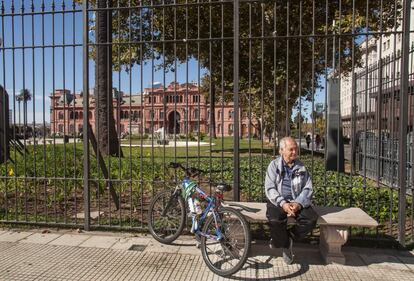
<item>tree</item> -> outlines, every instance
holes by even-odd
[[[15,96],[17,103],[18,101],[19,113],[19,119],[18,121],[20,126],[20,111],[21,113],[20,105],[22,101],[23,103],[23,120],[24,128],[26,127],[27,123],[27,101],[30,101],[32,96],[29,90],[27,89],[22,89],[19,94]]]
[[[335,53],[335,59],[341,62],[339,72],[344,73],[349,72],[353,65],[360,66],[365,56],[359,45],[365,36],[379,36],[378,31],[384,31],[393,27],[400,14],[401,6],[398,1],[388,0],[370,2],[367,8],[366,1],[341,0],[323,1],[301,0],[303,1],[268,0],[255,2],[241,2],[240,6],[239,86],[241,108],[244,112],[250,108],[257,128],[263,136],[262,128],[282,134],[289,134],[292,109],[300,96],[309,101],[318,87],[319,76],[330,74],[332,63],[332,54]],[[149,59],[161,60],[157,67],[176,72],[176,66],[192,58],[196,59],[202,68],[206,69],[210,82],[205,90],[216,102],[232,100],[233,82],[233,2],[216,1],[200,4],[198,0],[145,0],[141,1],[118,0],[119,7],[144,6],[144,8],[114,10],[113,36],[118,43],[134,43],[116,45],[113,60],[115,68],[130,68]],[[191,5],[174,5],[187,3]]]
[[[304,122],[304,117],[300,111],[298,111],[295,116],[293,121],[296,126],[296,128],[299,128],[299,124]]]
[[[210,81],[209,76],[204,76],[201,83],[201,91],[204,92],[207,102],[208,100],[210,114],[208,122],[209,122],[209,126],[208,131],[210,136],[215,139],[217,138],[216,133],[216,123],[215,110],[216,100],[217,102],[216,95],[216,89],[215,84],[212,80],[210,84]]]
[[[114,23],[116,27],[116,21],[113,21],[113,11],[109,8],[113,8],[112,0],[94,0],[89,2],[91,6],[100,9],[95,12],[95,19],[91,19],[92,28],[95,32],[95,41],[96,45],[92,47],[91,55],[95,62],[95,86],[94,90],[95,102],[95,114],[96,118],[95,127],[95,131],[97,135],[97,143],[99,151],[104,155],[118,156],[120,151],[119,148],[119,140],[116,133],[115,122],[112,103],[113,101],[112,93],[113,89],[112,77],[113,63],[117,60],[116,56],[113,52],[112,44],[114,36],[114,32],[117,33],[117,29],[113,29]],[[82,4],[83,0],[75,0],[74,3]],[[126,19],[124,14],[123,19]]]
[[[324,135],[325,133],[325,125],[324,112],[322,111],[315,111],[317,110],[313,111],[313,118],[314,120],[316,133],[321,134],[319,135]]]
[[[96,47],[95,74],[95,114],[96,118],[95,127],[95,132],[97,132],[97,143],[99,151],[104,155],[119,156],[119,141],[116,132],[112,101],[113,103],[112,86],[112,63],[113,59],[112,54],[112,12],[109,10],[100,10],[96,12],[96,43],[98,44]],[[107,6],[112,7],[112,0],[97,0],[97,8],[106,8]]]

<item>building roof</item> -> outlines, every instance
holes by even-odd
[[[61,95],[57,93],[56,97],[59,97],[58,104],[58,106],[64,107],[64,102],[66,98],[69,103],[65,105],[67,107],[82,107],[83,105],[83,95],[79,93],[80,94],[73,95],[69,93],[65,95]],[[133,106],[141,105],[142,103],[142,99],[145,97],[140,94],[138,94],[126,95],[124,94],[122,97],[122,104],[127,105],[131,104]],[[92,104],[94,104],[96,99],[92,95],[88,97]],[[53,94],[50,96],[53,97]],[[64,97],[67,96],[67,98]]]

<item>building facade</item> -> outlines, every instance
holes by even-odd
[[[136,135],[151,134],[162,130],[168,135],[176,134],[203,133],[208,134],[210,125],[210,106],[207,102],[204,94],[200,92],[199,87],[193,83],[178,84],[173,82],[166,87],[158,83],[149,88],[145,88],[143,94],[126,95],[121,92],[113,91],[113,106],[115,122],[120,133]],[[83,129],[83,94],[71,94],[69,90],[59,89],[50,95],[51,101],[51,134],[77,136]],[[217,136],[233,136],[234,130],[234,112],[233,103],[223,104],[219,101],[215,106],[215,130]],[[239,117],[240,123],[239,132],[244,137],[256,135],[255,121],[250,119],[244,114],[243,118]],[[89,101],[89,121],[93,129],[95,129],[95,108],[99,107],[91,91]]]
[[[399,106],[399,96],[401,76],[402,23],[394,30],[389,30],[390,33],[382,35],[377,38],[372,37],[367,41],[363,41],[359,47],[364,55],[363,55],[360,66],[355,68],[353,73],[347,74],[341,76],[340,103],[341,116],[344,136],[351,136],[352,127],[355,127],[355,132],[368,130],[373,132],[378,130],[379,125],[383,131],[398,133]],[[413,112],[411,108],[413,105],[412,89],[413,79],[413,50],[414,34],[410,32],[409,76],[410,84],[408,100],[409,104],[409,112],[408,125],[412,128]],[[414,26],[414,10],[411,10],[410,27]],[[414,2],[412,6],[414,9]]]

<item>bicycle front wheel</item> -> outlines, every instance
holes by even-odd
[[[158,241],[165,244],[169,244],[176,240],[182,232],[185,225],[186,212],[184,200],[179,194],[174,194],[173,191],[167,190],[156,195],[151,201],[149,211],[148,227],[152,236]]]
[[[207,266],[215,273],[221,276],[228,276],[233,274],[242,268],[247,259],[250,248],[251,238],[250,231],[248,223],[242,214],[237,210],[230,208],[222,208],[216,213],[216,216],[212,215],[208,218],[203,228],[203,233],[207,235],[217,236],[220,231],[223,238],[218,241],[213,239],[209,239],[204,236],[201,237],[201,246],[202,256]]]

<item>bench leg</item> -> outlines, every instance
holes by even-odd
[[[320,249],[322,256],[326,263],[334,263],[345,264],[345,256],[341,253],[341,248],[346,242],[348,238],[348,229],[343,227],[333,226],[320,226]]]

